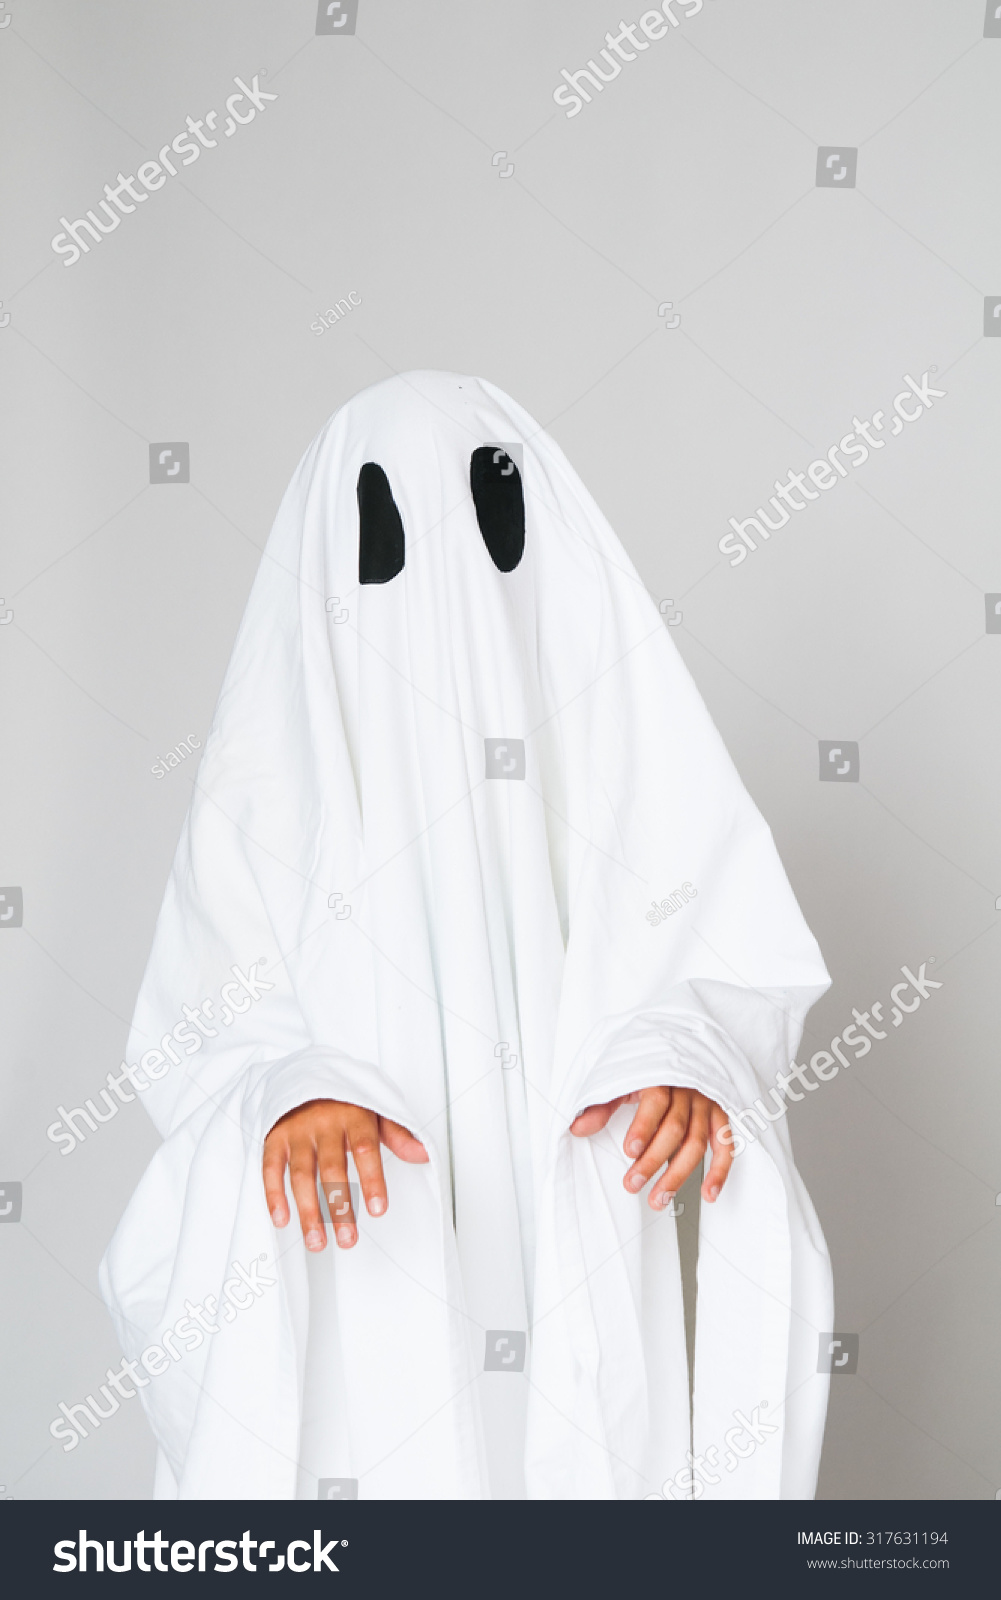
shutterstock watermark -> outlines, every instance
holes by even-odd
[[[853,416],[853,432],[848,433],[822,457],[810,463],[805,472],[789,471],[785,482],[775,481],[775,494],[767,501],[778,520],[772,522],[761,505],[753,515],[740,520],[730,517],[731,531],[718,542],[721,553],[732,556],[731,567],[739,566],[757,546],[757,540],[764,541],[789,523],[791,511],[801,511],[850,474],[842,458],[847,458],[853,470],[859,468],[874,451],[884,447],[888,440],[875,437],[883,428],[884,411],[878,410],[866,421]],[[934,400],[945,396],[947,392],[931,387],[927,370],[919,382],[906,373],[902,380],[908,387],[896,395],[892,402],[894,414],[889,432],[892,438],[903,432],[904,425],[916,422],[932,407]]]
[[[150,159],[140,165],[135,174],[118,173],[116,186],[104,185],[104,198],[98,202],[98,208],[71,222],[64,216],[60,217],[61,230],[51,241],[52,250],[64,257],[63,266],[70,267],[120,225],[123,216],[133,213],[172,177],[178,175],[178,167],[171,158],[175,155],[181,158],[180,165],[185,168],[198,160],[203,150],[216,147],[219,141],[211,137],[203,130],[216,131],[219,114],[211,109],[200,120],[188,115],[184,130],[160,148],[156,160]],[[226,120],[222,131],[225,137],[231,137],[238,125],[249,124],[268,102],[277,99],[277,94],[264,92],[259,85],[259,78],[267,74],[263,71],[254,76],[249,86],[239,77],[233,78],[237,91],[225,100]]]
[[[118,1370],[107,1369],[106,1382],[100,1385],[98,1393],[108,1405],[104,1410],[91,1393],[74,1406],[59,1401],[59,1415],[50,1425],[49,1430],[54,1439],[64,1440],[64,1454],[74,1450],[83,1438],[89,1437],[87,1424],[95,1430],[119,1410],[123,1399],[132,1398],[153,1380],[206,1342],[206,1338],[220,1331],[219,1323],[211,1320],[221,1315],[223,1321],[232,1322],[238,1313],[247,1309],[278,1283],[276,1278],[263,1275],[260,1265],[268,1260],[268,1252],[263,1252],[246,1267],[236,1260],[230,1264],[230,1276],[222,1285],[223,1304],[220,1310],[216,1295],[206,1295],[201,1303],[184,1302],[185,1315],[160,1335],[159,1342],[145,1347],[137,1362],[123,1359]],[[135,1388],[126,1387],[127,1378],[136,1384]],[[182,1341],[184,1349],[177,1349],[177,1340]]]
[[[76,1537],[58,1540],[53,1547],[55,1573],[88,1572],[88,1559],[93,1557],[95,1571],[104,1572],[106,1547],[108,1572],[129,1572],[132,1568],[132,1555],[135,1550],[137,1572],[232,1572],[238,1569],[251,1572],[279,1572],[286,1569],[295,1572],[340,1572],[329,1553],[349,1540],[334,1538],[323,1543],[324,1531],[314,1528],[312,1541],[293,1538],[281,1553],[275,1539],[255,1540],[247,1528],[239,1538],[169,1541],[159,1528],[150,1538],[140,1529],[133,1540],[122,1539],[122,1560],[117,1561],[117,1539],[101,1540],[89,1537],[87,1529],[80,1528]],[[152,1554],[153,1566],[145,1557]],[[211,1551],[213,1565],[207,1565]],[[301,1560],[298,1551],[307,1552]],[[270,1552],[273,1558],[264,1566]]]
[[[227,1027],[274,985],[257,975],[258,968],[267,965],[264,958],[251,964],[246,973],[236,964],[229,969],[234,978],[220,990],[221,1012],[217,1020],[213,1001],[205,998],[198,1006],[182,1006],[183,1019],[160,1040],[160,1048],[147,1051],[136,1066],[122,1061],[119,1075],[109,1072],[106,1079],[107,1087],[98,1093],[107,1111],[102,1115],[93,1099],[86,1099],[84,1106],[68,1110],[62,1105],[57,1106],[58,1119],[45,1130],[49,1141],[63,1145],[61,1155],[66,1156],[88,1136],[78,1124],[85,1124],[93,1134],[99,1125],[111,1121],[121,1105],[135,1100],[136,1095],[125,1089],[126,1079],[140,1093],[151,1087],[149,1081],[161,1078],[175,1065],[200,1050],[206,1038],[217,1037],[219,1029],[210,1025],[214,1019]],[[178,1044],[184,1044],[184,1058],[175,1049]]]
[[[660,1493],[644,1496],[648,1500],[679,1500],[698,1499],[705,1491],[706,1486],[721,1482],[721,1473],[709,1470],[721,1466],[727,1473],[736,1470],[742,1460],[747,1460],[768,1437],[779,1432],[778,1425],[763,1420],[759,1414],[768,1408],[768,1400],[762,1400],[747,1417],[739,1408],[732,1413],[735,1425],[725,1432],[723,1441],[724,1459],[719,1460],[719,1447],[713,1445],[696,1457],[691,1451],[685,1452],[689,1465],[664,1482]]]
[[[876,1001],[865,1013],[853,1008],[853,1022],[832,1039],[828,1050],[819,1050],[812,1056],[808,1065],[818,1081],[810,1081],[807,1066],[791,1062],[788,1071],[778,1073],[769,1094],[774,1109],[769,1112],[760,1096],[752,1106],[730,1116],[728,1129],[724,1129],[719,1137],[732,1144],[735,1156],[756,1140],[756,1134],[748,1124],[752,1122],[758,1133],[787,1114],[789,1101],[801,1102],[806,1096],[792,1087],[793,1080],[798,1081],[805,1092],[811,1092],[852,1064],[841,1047],[846,1044],[853,1052],[853,1060],[860,1060],[872,1050],[874,1041],[884,1040],[889,1032],[873,1025],[884,1021],[882,1002]],[[944,985],[926,977],[926,967],[935,959],[930,957],[928,962],[921,964],[917,976],[905,965],[900,969],[904,980],[891,988],[891,1027],[899,1027],[905,1015],[916,1011],[932,991]],[[905,991],[912,991],[909,999],[904,999]]]
[[[593,58],[574,73],[561,68],[562,83],[553,91],[553,99],[559,106],[567,107],[566,118],[575,117],[592,98],[585,83],[596,93],[601,93],[605,85],[621,73],[623,63],[635,60],[638,53],[649,50],[650,44],[667,36],[671,28],[678,29],[682,19],[674,13],[676,7],[685,19],[697,15],[703,8],[704,0],[664,0],[659,7],[644,12],[637,23],[620,22],[618,34],[605,33],[605,46],[599,52],[607,71]]]

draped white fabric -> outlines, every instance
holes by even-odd
[[[760,815],[746,793],[655,606],[610,528],[556,444],[507,395],[477,378],[419,371],[373,386],[340,409],[307,450],[282,501],[234,648],[165,897],[128,1044],[130,1063],[154,1049],[169,1059],[142,1098],[164,1139],[130,1203],[102,1264],[102,1288],[130,1358],[226,1282],[234,1262],[262,1261],[275,1283],[141,1390],[160,1448],[157,1496],[282,1498],[316,1494],[318,1478],[356,1479],[361,1498],[643,1498],[682,1468],[760,1406],[773,1430],[703,1488],[704,1498],[810,1497],[814,1492],[828,1382],[817,1370],[817,1333],[833,1326],[828,1254],[779,1119],[740,1155],[718,1204],[702,1207],[692,1423],[675,1221],[623,1190],[625,1111],[591,1141],[567,1133],[577,1109],[650,1084],[692,1085],[731,1111],[753,1104],[796,1053],[805,1012],[830,982]],[[262,1140],[280,1114],[316,1096],[354,1102],[404,1123],[427,1145],[430,1165],[407,1165],[385,1152],[389,1213],[360,1221],[359,1245],[307,1260],[298,1227],[272,1228],[260,1176]],[[522,442],[526,549],[514,571],[498,571],[480,534],[469,488],[473,449]],[[383,467],[405,527],[406,564],[391,581],[359,585],[357,477],[366,461]],[[487,1334],[527,1334],[525,1370],[483,1371]],[[524,778],[487,777],[487,739],[524,742]],[[188,1009],[215,998],[205,1029],[168,1048]],[[685,883],[695,894],[654,926],[646,912]],[[234,967],[252,980],[221,1009]]]

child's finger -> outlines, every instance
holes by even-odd
[[[373,1112],[358,1108],[349,1108],[350,1113],[346,1120],[345,1127],[348,1140],[358,1173],[363,1196],[370,1215],[379,1216],[386,1212],[388,1199],[381,1154],[378,1119]]]
[[[638,1193],[660,1168],[674,1156],[686,1140],[691,1114],[691,1092],[686,1090],[675,1090],[671,1092],[670,1106],[655,1134],[641,1156],[624,1176],[624,1186],[632,1193]]]
[[[677,1103],[685,1127],[688,1121],[687,1105],[681,1113],[682,1102],[680,1098],[686,1092],[665,1087],[655,1087],[640,1091],[638,1107],[623,1142],[623,1147],[627,1155],[634,1158],[642,1155],[669,1113]]]
[[[275,1227],[287,1226],[290,1214],[285,1192],[284,1176],[288,1160],[288,1150],[285,1138],[280,1135],[265,1140],[262,1170],[267,1206]]]
[[[629,1097],[621,1096],[609,1102],[588,1107],[570,1124],[570,1132],[577,1137],[588,1137],[604,1128],[616,1109]]]
[[[710,1103],[709,1134],[712,1157],[710,1168],[703,1181],[702,1190],[703,1197],[711,1203],[717,1199],[728,1176],[733,1162],[732,1142],[724,1141],[721,1137],[722,1132],[728,1128],[727,1114],[716,1103]]]
[[[356,1223],[350,1196],[350,1187],[347,1174],[344,1134],[340,1126],[320,1136],[317,1147],[320,1182],[327,1200],[336,1242],[340,1248],[351,1248],[357,1241]]]
[[[426,1147],[408,1129],[382,1116],[379,1120],[379,1131],[382,1142],[400,1159],[413,1163],[427,1163],[429,1159]]]
[[[692,1103],[690,1121],[686,1137],[670,1160],[668,1168],[649,1194],[648,1202],[653,1209],[661,1209],[677,1193],[691,1174],[704,1159],[709,1135],[709,1103],[701,1096],[695,1096]]]
[[[324,1249],[326,1242],[326,1232],[320,1207],[316,1184],[316,1151],[312,1140],[301,1136],[292,1138],[289,1166],[291,1184],[307,1249],[317,1251]]]

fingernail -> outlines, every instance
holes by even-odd
[[[627,1147],[627,1154],[634,1156],[638,1156],[642,1154],[644,1146],[641,1139],[637,1138],[629,1143]]]
[[[353,1227],[345,1225],[337,1228],[337,1239],[339,1244],[343,1246],[351,1246],[355,1241],[355,1231]]]
[[[307,1233],[306,1238],[306,1244],[308,1249],[315,1250],[319,1250],[323,1248],[324,1244],[324,1236],[322,1232],[312,1227]]]
[[[382,1215],[386,1209],[386,1202],[381,1196],[376,1196],[367,1202],[369,1213],[375,1216]]]
[[[634,1192],[641,1189],[646,1181],[642,1173],[636,1171],[626,1179],[626,1184],[627,1188]]]
[[[720,1187],[715,1185],[709,1189],[709,1199],[713,1202],[717,1199],[720,1193]]]
[[[662,1208],[666,1208],[675,1197],[674,1193],[667,1191],[663,1191],[658,1197],[658,1205]]]
[[[274,1225],[281,1226],[284,1220],[284,1214],[282,1208],[276,1205],[270,1214]]]

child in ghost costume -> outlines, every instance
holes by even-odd
[[[127,1048],[162,1140],[101,1263],[101,1284],[124,1350],[135,1362],[158,1345],[140,1392],[159,1446],[155,1495],[162,1498],[588,1499],[803,1498],[814,1494],[827,1397],[817,1338],[833,1325],[829,1259],[815,1214],[792,1160],[777,1080],[795,1056],[806,1012],[830,982],[761,816],[745,791],[655,606],[611,529],[556,444],[504,392],[476,377],[417,371],[372,386],[336,412],[305,453],[280,506],[235,644],[166,893]],[[663,1202],[709,1149],[700,1228],[692,1403],[674,1210]],[[730,1170],[730,1117],[758,1101],[765,1110]],[[314,1151],[339,1243],[325,1244]]]

